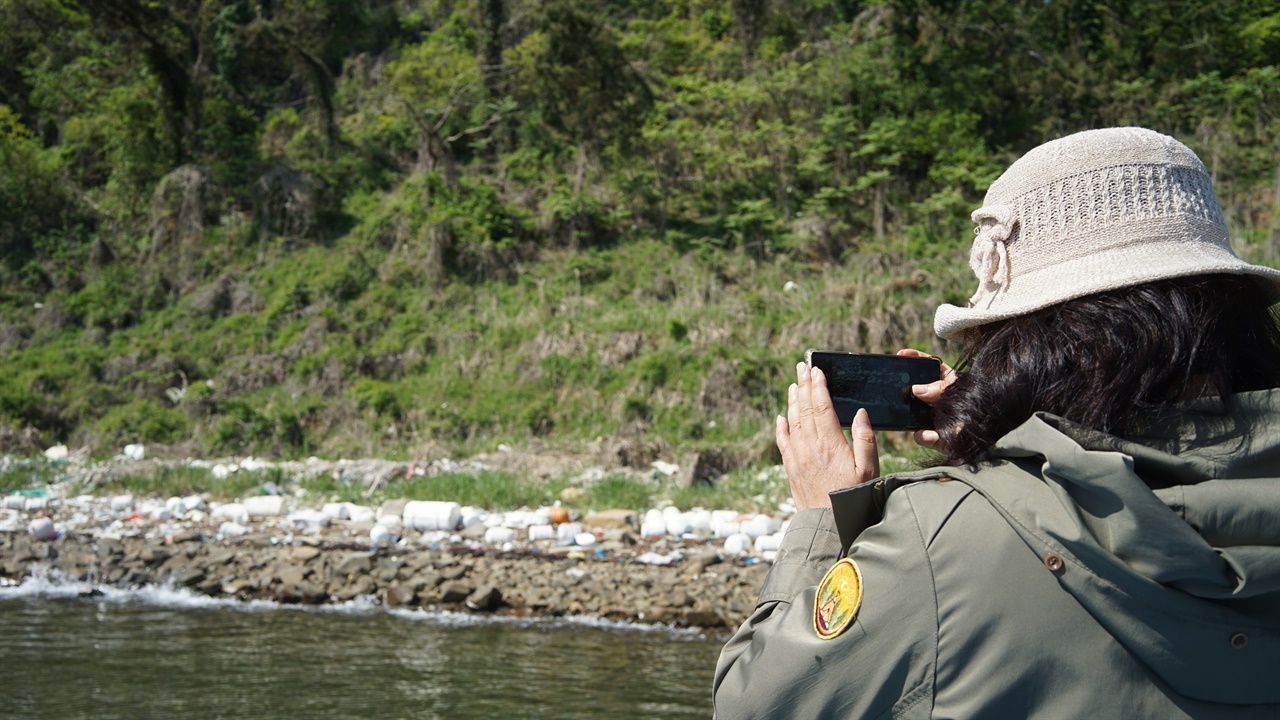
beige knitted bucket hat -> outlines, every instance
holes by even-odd
[[[948,339],[969,328],[1028,313],[1060,302],[1103,291],[1159,280],[1199,274],[1222,273],[1256,276],[1280,294],[1280,271],[1245,263],[1232,252],[1224,219],[1207,170],[1193,151],[1176,139],[1147,129],[1132,127],[1085,131],[1043,144],[1024,155],[991,185],[982,207],[971,215],[978,227],[969,262],[980,283],[967,308],[944,304],[935,311],[935,332]]]

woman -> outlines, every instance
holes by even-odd
[[[967,307],[940,306],[934,324],[939,336],[964,342],[958,373],[946,367],[942,381],[912,390],[934,406],[937,429],[916,434],[944,455],[938,468],[879,478],[874,434],[860,412],[847,442],[835,418],[822,373],[801,364],[776,435],[799,512],[794,518],[753,613],[723,649],[714,680],[719,718],[758,717],[1280,717],[1280,468],[1280,335],[1269,307],[1280,293],[1280,272],[1244,263],[1233,254],[1208,174],[1193,152],[1173,138],[1136,127],[1083,132],[1048,143],[1026,154],[993,184],[973,220],[979,225],[970,261],[980,286]]]

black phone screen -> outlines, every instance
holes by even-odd
[[[915,398],[910,389],[911,385],[931,383],[940,379],[941,366],[939,359],[887,355],[810,351],[805,354],[809,365],[819,367],[826,377],[835,410],[842,426],[849,427],[858,408],[866,408],[872,428],[884,430],[933,429],[932,411],[929,405]]]

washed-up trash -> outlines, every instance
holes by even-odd
[[[592,533],[584,532],[574,535],[574,541],[576,545],[583,547],[588,547],[596,544],[597,538]]]
[[[371,508],[365,506],[348,504],[348,518],[353,524],[368,523],[372,523],[376,520],[375,511]]]
[[[757,515],[740,522],[740,531],[754,538],[771,534],[776,530],[775,519],[766,515]]]
[[[294,527],[304,529],[311,532],[316,532],[323,528],[328,527],[330,523],[330,517],[326,514],[320,511],[312,510],[299,510],[290,516],[291,522]]]
[[[650,464],[652,468],[665,476],[670,477],[674,475],[679,470],[679,466],[675,464],[659,460]]]
[[[724,545],[725,554],[742,556],[748,554],[752,548],[753,541],[751,537],[743,533],[737,533],[726,537]]]
[[[235,466],[230,466],[219,463],[214,465],[209,469],[214,478],[219,480],[224,479],[231,473],[235,472]]]
[[[528,529],[528,537],[529,541],[549,540],[556,538],[556,532],[554,526],[549,525],[531,525]]]
[[[668,507],[663,510],[663,516],[666,533],[678,537],[692,530],[692,525],[686,515],[674,507]]]
[[[123,452],[126,458],[137,461],[145,460],[145,447],[141,444],[129,444],[124,447]]]
[[[659,554],[650,551],[642,554],[636,557],[635,561],[642,564],[664,566],[669,565],[682,557],[678,554]]]
[[[710,530],[711,520],[711,512],[700,508],[696,508],[684,514],[689,526],[691,532],[703,534]]]
[[[780,547],[782,540],[782,534],[779,533],[771,535],[763,535],[756,538],[754,542],[754,554],[763,556],[769,552],[776,552]]]
[[[287,514],[287,498],[277,495],[264,495],[245,498],[242,502],[250,518],[258,518],[279,517]]]
[[[249,529],[243,525],[238,523],[229,521],[224,523],[219,527],[218,534],[224,537],[238,537],[248,534]]]
[[[46,540],[55,538],[57,534],[56,529],[52,521],[46,517],[42,517],[34,520],[28,525],[28,531],[31,536],[37,539]]]
[[[709,528],[716,537],[721,538],[725,538],[740,531],[739,514],[737,511],[725,510],[716,510],[711,512]]]
[[[378,544],[392,541],[392,530],[379,522],[372,527],[369,534],[371,543]]]
[[[485,509],[469,506],[460,508],[460,520],[462,529],[467,529],[482,524],[487,524],[489,514]]]
[[[117,513],[131,511],[134,506],[134,499],[132,495],[120,495],[112,498],[110,505],[112,511]]]
[[[334,520],[345,520],[349,518],[349,509],[350,503],[327,503],[322,506],[322,511],[325,515]]]
[[[13,495],[5,496],[3,500],[3,506],[5,509],[16,510],[24,510],[28,499],[18,494]]]
[[[410,501],[405,507],[403,521],[405,526],[420,531],[452,531],[459,528],[461,519],[461,508],[458,503],[437,501]]]
[[[515,533],[513,529],[499,526],[500,527],[491,527],[486,530],[484,537],[484,543],[492,545],[500,545],[513,541]]]
[[[641,524],[641,535],[647,538],[651,538],[660,536],[666,533],[666,521],[661,510],[654,509],[650,509],[646,514]]]
[[[571,545],[576,544],[575,537],[583,532],[583,526],[579,523],[564,523],[556,527],[556,537],[559,545]]]
[[[215,507],[211,513],[211,518],[215,520],[221,519],[229,521],[236,524],[246,524],[249,520],[249,516],[247,508],[243,504],[237,503],[229,503]]]
[[[45,450],[44,454],[46,458],[51,461],[65,460],[69,453],[67,446],[60,444],[51,447]]]

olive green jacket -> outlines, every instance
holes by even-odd
[[[1218,416],[1190,412],[1132,442],[1089,431],[1050,415],[1039,414],[999,441],[989,460],[974,468],[941,468],[895,476],[833,494],[833,510],[807,510],[795,515],[753,613],[722,650],[713,685],[717,717],[1087,718],[1280,717],[1280,389],[1239,395]],[[863,574],[863,597],[858,615],[846,631],[831,640],[819,639],[813,627],[815,587],[846,547]]]

